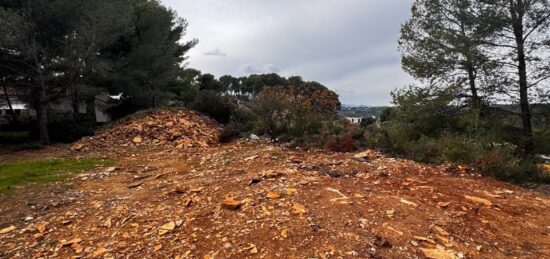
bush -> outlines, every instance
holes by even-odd
[[[135,113],[139,111],[147,109],[146,105],[139,104],[132,99],[127,98],[123,98],[121,102],[111,106],[107,109],[107,112],[110,116],[112,120],[117,120],[125,117]]]
[[[353,136],[346,134],[347,135],[339,136],[333,136],[329,137],[324,146],[325,149],[330,151],[337,152],[351,152],[356,151],[360,149],[361,145],[359,140],[353,138]]]
[[[0,143],[13,144],[26,142],[31,140],[30,135],[30,131],[0,131]]]
[[[71,143],[80,139],[83,137],[94,135],[98,127],[94,115],[82,114],[78,114],[76,119],[72,113],[68,113],[66,114],[51,114],[48,124],[50,139],[52,142]],[[31,133],[32,139],[38,139],[39,130],[36,124]]]
[[[518,153],[516,146],[504,143],[498,144],[490,137],[481,135],[476,138],[470,136],[466,134],[453,134],[446,132],[437,137],[422,136],[417,139],[411,138],[411,136],[405,127],[398,127],[386,123],[383,128],[373,127],[368,127],[365,136],[365,145],[372,148],[381,148],[387,151],[395,152],[399,154],[417,161],[431,163],[438,163],[451,162],[468,165],[481,171],[484,175],[496,177],[497,179],[514,182],[534,181],[537,182],[550,182],[549,176],[543,174],[534,161],[527,159],[520,153]]]
[[[545,131],[539,130],[541,131],[535,131],[534,134],[535,151],[540,154],[550,154],[550,129],[546,129]]]
[[[234,106],[233,106],[228,98],[221,96],[211,91],[203,91],[192,105],[192,108],[214,119],[220,123],[226,124],[230,122],[232,114],[234,110]]]
[[[273,137],[277,137],[284,141],[291,140],[298,143],[309,142],[318,137],[323,122],[333,120],[332,115],[327,111],[323,109],[317,109],[310,101],[307,96],[294,93],[292,89],[288,89],[283,87],[267,87],[253,100],[252,107],[253,112],[256,114],[257,118],[254,129],[258,135],[269,135]]]
[[[349,152],[356,151],[360,149],[364,146],[364,129],[354,124],[349,123],[349,121],[345,120],[336,120],[332,121],[327,121],[323,126],[321,132],[321,137],[324,142],[324,149],[335,152]]]

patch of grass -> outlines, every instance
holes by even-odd
[[[72,159],[55,159],[53,160],[41,160],[21,161],[10,163],[4,163],[0,164],[0,193],[9,192],[13,187],[30,183],[44,183],[53,182],[66,179],[74,173],[100,166],[110,166],[114,165],[114,161],[108,161],[97,159],[84,159],[80,160]]]

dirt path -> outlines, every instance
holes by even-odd
[[[54,186],[29,188],[17,191],[10,197],[0,197],[1,204],[0,230],[15,225],[15,230],[0,235],[0,258],[127,258],[424,258],[550,258],[550,200],[547,196],[488,178],[482,178],[463,168],[425,165],[406,160],[384,157],[372,151],[362,155],[307,151],[286,148],[266,143],[239,142],[207,149],[171,150],[144,147],[121,150],[109,155],[120,159],[116,170],[96,169],[72,179],[73,189],[65,191]],[[27,204],[32,197],[37,201]],[[24,221],[30,215],[32,220]]]

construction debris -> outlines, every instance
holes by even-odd
[[[218,142],[218,138],[221,131],[221,126],[211,119],[196,112],[191,110],[181,109],[161,109],[129,116],[117,122],[113,125],[100,131],[97,135],[91,137],[87,137],[72,145],[71,150],[78,151],[94,150],[116,146],[120,146],[124,147],[131,146],[147,145],[156,146],[170,146],[180,149],[194,147],[207,147]]]

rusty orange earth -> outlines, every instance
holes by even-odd
[[[474,171],[463,167],[427,165],[406,160],[388,157],[374,151],[358,154],[305,151],[264,142],[239,142],[202,148],[181,149],[171,146],[132,145],[107,147],[101,151],[101,155],[118,160],[117,169],[97,168],[81,174],[65,183],[17,188],[8,196],[0,197],[0,258],[64,258],[75,257],[122,258],[128,256],[134,258],[370,258],[546,258],[550,257],[550,198],[543,194],[480,176]],[[49,150],[29,151],[0,155],[0,158],[54,156],[81,156],[98,155],[84,149],[74,155],[56,146]],[[226,203],[236,205],[235,209],[225,209]]]

